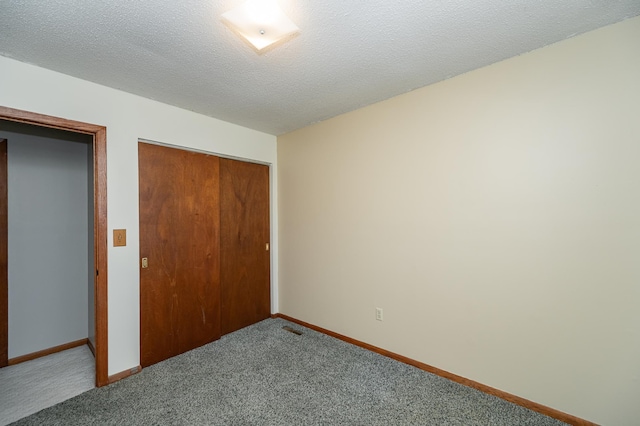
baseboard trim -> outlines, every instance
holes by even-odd
[[[60,345],[50,348],[35,352],[12,358],[8,360],[8,366],[14,365],[49,355],[69,349],[70,349],[84,345],[88,343],[88,339],[86,338]]]
[[[115,374],[108,377],[108,384],[111,384],[131,376],[138,373],[142,370],[142,368],[139,364],[138,366]]]
[[[95,348],[93,344],[90,339],[87,339],[87,345],[92,353],[95,359],[95,355],[96,353]]]
[[[463,385],[470,387],[539,413],[556,419],[571,425],[580,426],[598,426],[597,424],[523,398],[455,374],[421,362],[389,351],[352,338],[294,318],[283,314],[278,313],[271,316],[273,318],[281,318],[346,342],[360,347],[442,377]]]

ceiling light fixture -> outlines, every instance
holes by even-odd
[[[223,21],[228,24],[250,43],[259,51],[286,37],[297,33],[299,29],[284,13],[279,6],[277,0],[247,0],[238,7],[227,12],[222,15]]]

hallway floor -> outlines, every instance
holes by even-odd
[[[95,387],[95,361],[93,355],[87,346],[78,347],[40,358],[0,369],[0,426],[4,426],[22,418],[87,391]]]

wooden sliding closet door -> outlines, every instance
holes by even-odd
[[[221,290],[222,334],[226,334],[270,317],[270,262],[269,243],[270,239],[269,218],[269,166],[220,158],[220,169],[221,237],[220,242],[221,268]]]
[[[213,341],[220,337],[220,318],[219,205],[219,157],[154,145],[139,142],[140,255],[147,260],[148,268],[141,262],[140,277],[141,365],[145,367]]]

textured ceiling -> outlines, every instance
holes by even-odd
[[[280,0],[282,7],[302,31],[293,39],[259,55],[220,21],[220,15],[239,4],[243,0],[111,0],[97,1],[75,0],[0,0],[0,55],[26,62],[276,135],[511,57],[590,30],[640,14],[640,0],[391,0]]]

